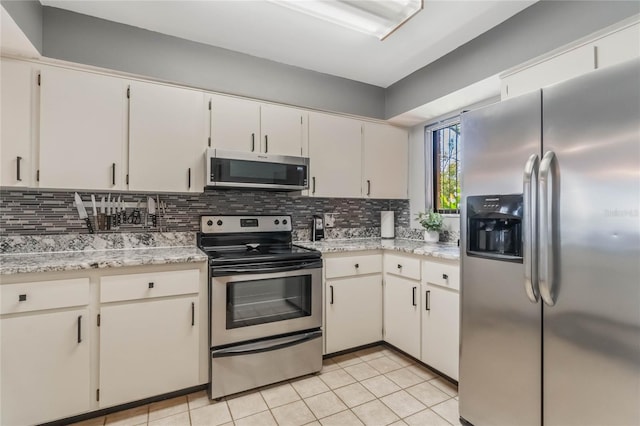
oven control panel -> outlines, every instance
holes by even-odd
[[[291,216],[286,215],[252,216],[234,215],[232,216],[201,216],[201,232],[206,233],[226,233],[249,232],[273,232],[292,231]]]

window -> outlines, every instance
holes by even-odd
[[[443,127],[431,130],[433,153],[433,210],[442,213],[450,213],[459,214],[461,188],[460,187],[460,171],[461,171],[459,158],[460,138],[460,123],[458,121]]]

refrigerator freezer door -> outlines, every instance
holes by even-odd
[[[555,305],[543,307],[544,342],[543,347],[543,389],[544,425],[640,425],[640,189],[640,61],[634,60],[622,65],[606,68],[543,90],[543,149],[555,152],[558,170],[554,176],[559,203],[559,225],[553,289]]]
[[[462,182],[463,200],[461,214],[462,263],[460,377],[459,382],[460,416],[475,425],[541,425],[541,304],[531,302],[526,295],[524,264],[466,256],[467,241],[466,201],[468,196],[491,194],[522,194],[524,170],[528,160],[534,154],[541,155],[541,95],[538,91],[463,114],[462,123]]]

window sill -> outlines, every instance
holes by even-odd
[[[441,214],[443,218],[460,218],[460,214]]]

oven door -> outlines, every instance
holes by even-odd
[[[257,264],[226,266],[212,269],[211,289],[210,331],[211,347],[217,347],[257,339],[300,331],[320,328],[322,324],[322,259],[313,261],[297,262],[270,262]]]

